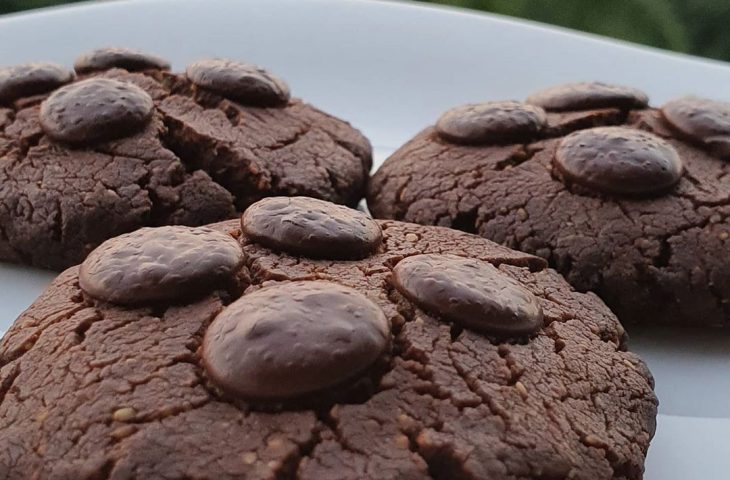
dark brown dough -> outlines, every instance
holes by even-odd
[[[388,221],[380,222],[385,237],[382,251],[360,261],[315,260],[273,253],[242,236],[235,220],[214,227],[237,236],[247,257],[245,274],[251,285],[241,298],[272,287],[288,288],[287,282],[328,281],[355,290],[375,304],[389,320],[393,346],[385,370],[364,396],[308,408],[269,412],[223,398],[207,377],[199,356],[200,342],[210,323],[239,297],[220,289],[188,303],[131,309],[93,301],[78,288],[78,267],[65,271],[11,327],[0,343],[0,479],[40,478],[183,479],[383,480],[417,479],[542,480],[553,478],[635,480],[642,478],[644,459],[655,428],[656,403],[651,376],[640,358],[625,350],[625,335],[618,321],[595,295],[578,293],[539,259],[457,231]],[[535,295],[544,313],[544,325],[532,339],[519,343],[497,343],[469,328],[462,331],[414,306],[391,286],[392,267],[404,258],[419,254],[457,255],[490,263]]]
[[[148,124],[136,133],[107,141],[95,141],[71,146],[55,141],[44,134],[39,124],[39,104],[46,94],[18,99],[8,108],[0,108],[0,259],[60,270],[81,262],[92,249],[108,238],[146,226],[177,224],[195,226],[231,218],[258,199],[274,195],[304,195],[355,206],[363,196],[371,163],[371,144],[352,126],[294,98],[287,107],[265,108],[245,106],[207,92],[197,91],[185,77],[156,69],[133,73],[118,68],[86,74],[85,79],[100,78],[132,83],[147,92],[156,105]]]
[[[478,234],[508,246],[544,257],[579,291],[595,291],[624,322],[695,325],[730,326],[730,162],[678,138],[657,109],[646,109],[623,113],[606,109],[592,111],[549,113],[545,140],[502,146],[463,146],[445,142],[430,126],[395,152],[373,176],[369,185],[368,206],[375,217],[451,227]],[[678,154],[685,169],[678,183],[663,194],[647,198],[607,195],[564,184],[554,166],[555,156],[563,137],[573,130],[608,124],[647,131],[664,139]]]

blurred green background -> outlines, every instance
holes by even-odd
[[[487,11],[549,23],[671,50],[730,61],[730,0],[420,0],[429,3],[439,3]],[[5,13],[71,2],[80,0],[0,0],[0,13]]]

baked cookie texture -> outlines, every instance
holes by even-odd
[[[396,151],[371,178],[367,204],[375,217],[442,226],[473,232],[507,246],[543,257],[579,291],[595,291],[624,323],[730,326],[730,163],[727,152],[730,139],[730,104],[691,97],[674,100],[659,108],[649,108],[646,95],[634,89],[595,83],[580,83],[550,88],[532,95],[524,105],[512,101],[510,113],[493,114],[499,102],[455,108]],[[499,136],[507,129],[513,137]],[[543,109],[542,115],[535,115],[534,109]],[[489,115],[474,116],[479,110]]]
[[[231,61],[213,60],[194,62],[186,75],[170,73],[168,63],[157,57],[128,49],[108,48],[90,52],[76,59],[76,74],[54,64],[32,64],[0,70],[0,259],[59,270],[78,263],[103,240],[141,227],[177,224],[196,226],[231,218],[260,198],[273,195],[305,195],[354,206],[363,196],[371,162],[371,146],[358,130],[296,98],[290,98],[287,84],[258,67]],[[126,88],[115,87],[111,82],[121,82]]]
[[[654,433],[657,404],[651,375],[642,360],[626,349],[626,334],[616,318],[594,293],[577,293],[541,259],[456,230],[389,221],[370,221],[383,231],[376,250],[361,259],[320,260],[269,249],[243,235],[238,222],[230,221],[204,228],[164,227],[143,230],[110,241],[81,266],[81,288],[78,267],[68,268],[12,326],[0,343],[0,479],[40,478],[393,479],[641,479],[648,445]],[[341,212],[325,243],[315,234],[314,244],[348,242],[364,220],[356,212],[350,217]],[[126,294],[145,284],[145,270],[160,279],[153,300],[130,306]],[[223,243],[197,268],[183,260],[216,239]],[[311,199],[291,208],[284,221],[306,225]],[[451,303],[427,306],[434,282],[440,282],[453,298]],[[516,337],[490,335],[511,322],[521,325]],[[465,316],[465,307],[476,313],[493,309],[492,316]],[[108,275],[107,260],[127,275]],[[472,280],[461,275],[470,268],[481,272]],[[232,238],[241,245],[239,254],[228,247]],[[192,296],[184,286],[195,284],[199,290]],[[283,231],[269,229],[268,241]],[[541,318],[538,325],[518,321]],[[265,221],[254,216],[243,223]]]

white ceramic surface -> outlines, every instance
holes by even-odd
[[[294,94],[352,122],[371,138],[379,161],[450,106],[469,101],[525,97],[530,91],[556,82],[595,79],[632,85],[648,91],[655,104],[680,94],[695,93],[730,100],[730,67],[722,63],[681,56],[525,22],[455,10],[401,3],[357,0],[131,0],[80,5],[0,18],[0,63],[9,64],[37,60],[52,60],[70,65],[76,54],[97,46],[120,45],[142,48],[171,59],[178,70],[191,60],[209,55],[245,59],[265,66],[288,80]],[[630,330],[633,348],[647,360],[655,376],[661,403],[658,430],[647,460],[647,480],[724,480],[730,477],[730,361],[730,332],[665,329]],[[28,306],[52,277],[48,272],[0,264],[0,334]]]

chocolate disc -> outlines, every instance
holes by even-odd
[[[56,91],[42,103],[40,113],[40,123],[47,135],[56,140],[71,143],[86,143],[122,137],[141,129],[149,122],[153,109],[153,102],[149,94],[134,84],[121,82],[116,80],[100,78],[92,78],[66,86]]]
[[[138,305],[153,302],[183,300],[190,295],[198,295],[212,290],[226,280],[230,280],[243,264],[243,252],[236,240],[228,235],[202,227],[167,226],[156,228],[144,228],[106,241],[91,253],[81,265],[79,279],[81,288],[91,296],[114,303]]]
[[[608,194],[647,195],[654,194],[668,190],[678,182],[683,172],[682,162],[674,148],[664,140],[650,133],[623,127],[601,127],[575,132],[564,138],[556,150],[554,161],[555,167],[564,179],[595,191]]]
[[[326,281],[306,281],[272,285],[243,296],[218,315],[207,330],[203,343],[202,357],[207,371],[212,380],[228,393],[247,399],[281,399],[295,397],[325,389],[347,380],[366,370],[387,348],[389,337],[389,324],[384,314],[376,304],[355,290]]]
[[[544,128],[547,122],[545,112],[540,108],[518,102],[507,101],[503,102],[489,102],[477,104],[468,104],[453,108],[444,113],[437,122],[436,129],[440,136],[449,141],[462,144],[501,144],[515,142],[525,142],[534,139]]]
[[[667,102],[661,109],[662,115],[671,126],[690,141],[703,145],[715,154],[730,159],[730,103],[695,97],[684,97]]]
[[[482,261],[451,255],[424,254],[408,257],[400,261],[393,270],[393,283],[399,292],[425,310],[467,328],[495,337],[519,337],[533,334],[540,329],[543,323],[543,313],[536,297],[515,280],[508,277],[491,264]]]
[[[526,103],[539,106],[549,111],[585,110],[608,108],[616,108],[624,110],[644,108],[648,105],[648,96],[643,92],[637,89],[624,86],[607,84],[599,82],[579,82],[575,83],[563,84],[554,86],[535,92],[527,98]]]
[[[289,89],[285,82],[262,68],[253,65],[222,59],[208,59],[192,63],[187,67],[186,76],[197,86],[206,89],[248,105],[267,107],[285,106],[288,102],[290,97]]]
[[[50,63],[31,63],[27,64],[0,68],[0,103],[8,103],[20,98],[45,93],[70,82],[74,79],[74,74],[62,66]]]
[[[106,47],[93,50],[80,56],[76,60],[74,64],[75,71],[80,74],[87,73],[115,68],[121,68],[130,71],[138,71],[158,69],[159,70],[170,70],[170,63],[159,57],[136,50],[127,48]]]
[[[302,255],[312,258],[341,259],[358,259],[372,254],[382,242],[382,232],[377,222],[364,213],[347,207],[308,197],[270,197],[259,201],[250,206],[242,216],[242,232],[252,240],[268,248],[281,251],[294,255]]]

